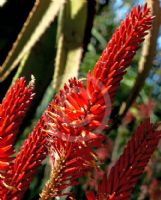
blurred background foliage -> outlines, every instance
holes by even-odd
[[[144,4],[144,0],[137,0],[133,1],[127,0],[81,0],[55,1],[51,0],[47,1],[39,0],[8,0],[0,8],[0,88],[0,98],[1,100],[14,80],[21,76],[25,76],[29,82],[32,73],[36,79],[36,96],[26,117],[20,131],[16,144],[16,148],[17,152],[25,139],[53,97],[54,93],[58,91],[64,82],[71,76],[78,76],[80,79],[85,77],[87,72],[92,69],[102,51],[106,46],[107,41],[111,38],[112,34],[118,25],[133,5]],[[122,81],[116,97],[111,115],[114,124],[108,132],[109,136],[108,140],[97,152],[98,157],[103,161],[100,164],[100,170],[87,174],[88,178],[79,180],[82,184],[72,189],[78,199],[85,199],[83,189],[95,189],[96,181],[99,180],[99,174],[106,170],[108,171],[109,165],[113,163],[121,153],[123,148],[134,129],[143,119],[150,115],[152,121],[161,121],[161,54],[161,40],[160,17],[156,18],[158,22],[158,31],[156,36],[152,40],[156,40],[155,51],[155,56],[151,55],[153,63],[149,63],[151,71],[145,76],[146,80],[124,114],[120,114],[123,103],[127,101],[134,86],[138,75],[139,62],[142,57],[142,49],[139,50]],[[161,197],[161,144],[147,167],[145,173],[135,189],[132,199],[146,199],[159,200],[158,195]],[[26,194],[24,199],[38,199],[38,195],[49,175],[49,169],[48,160],[46,159]],[[159,12],[161,17],[161,10],[159,7]],[[158,0],[154,2],[161,3],[161,2]],[[42,23],[44,16],[47,16]],[[16,41],[16,39],[19,33],[19,37]],[[12,48],[13,42],[15,44]],[[26,19],[28,23],[25,23]]]

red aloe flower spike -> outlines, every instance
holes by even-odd
[[[88,154],[92,157],[88,151],[88,149],[83,149],[79,151],[78,152],[78,147],[76,147],[76,143],[74,146],[72,143],[64,143],[64,141],[61,145],[60,142],[59,142],[54,149],[52,149],[51,158],[52,166],[50,179],[47,183],[40,196],[42,200],[47,199],[51,199],[55,197],[56,196],[60,196],[65,195],[67,194],[62,194],[62,189],[63,191],[66,187],[71,186],[77,184],[77,183],[76,179],[82,176],[83,172],[84,172],[90,169],[94,163],[95,162],[91,163],[93,159],[89,159],[91,160],[91,162],[87,160],[89,156],[87,156],[87,159],[83,157],[80,153],[84,153]]]
[[[156,148],[158,144],[159,140],[161,136],[161,131],[157,131],[157,125],[151,124],[149,119],[148,119],[138,127],[136,131],[132,137],[129,141],[123,153],[120,157],[118,161],[116,163],[112,168],[108,177],[104,176],[102,184],[99,185],[99,194],[98,192],[99,199],[103,199],[103,197],[107,199],[120,200],[125,199],[123,200],[128,200],[135,185],[140,177],[144,171],[144,169],[148,162],[152,154]]]
[[[64,111],[61,107],[56,107],[54,100],[51,104],[51,112],[47,112],[48,120],[47,126],[48,136],[48,144],[49,152],[51,163],[51,174],[50,179],[47,183],[40,196],[42,200],[47,199],[51,199],[56,196],[63,196],[62,192],[66,187],[71,186],[77,184],[77,178],[81,177],[85,172],[96,166],[94,159],[95,155],[92,151],[92,147],[95,146],[100,145],[102,137],[99,134],[95,135],[86,130],[82,131],[84,127],[76,128],[69,124],[69,119],[66,118]],[[62,115],[59,117],[60,113]],[[64,122],[61,121],[64,120]]]
[[[45,158],[47,153],[47,151],[45,143],[46,142],[45,133],[42,132],[42,129],[45,129],[44,120],[45,122],[44,115],[37,124],[33,131],[25,141],[14,161],[13,165],[6,175],[8,175],[6,178],[2,188],[0,191],[0,197],[3,197],[2,200],[7,200],[12,199],[16,200],[17,198],[18,200],[22,199],[25,192],[27,190],[30,183],[37,170],[41,163]]]
[[[134,7],[130,13],[126,18],[120,25],[113,35],[106,48],[103,52],[96,64],[93,71],[91,73],[89,72],[87,79],[87,92],[89,99],[90,97],[91,103],[95,106],[101,102],[102,107],[105,104],[102,98],[103,97],[102,93],[108,94],[111,102],[115,94],[121,80],[125,72],[125,70],[129,65],[137,50],[139,49],[140,45],[144,39],[145,35],[148,35],[147,29],[148,31],[151,27],[154,16],[153,18],[150,14],[150,10],[146,5],[142,8],[139,4],[138,8]],[[111,105],[106,105],[107,107]]]
[[[89,155],[92,153],[92,149],[95,145],[99,146],[100,142],[99,134],[94,134],[97,132],[97,128],[104,129],[107,122],[106,118],[110,113],[110,100],[113,96],[124,73],[124,70],[130,62],[141,41],[137,39],[139,37],[143,38],[142,32],[144,32],[149,29],[152,18],[149,14],[149,10],[145,6],[143,11],[139,6],[137,10],[134,8],[131,13],[127,18],[131,24],[131,31],[127,30],[124,24],[126,20],[122,23],[121,27],[117,30],[107,48],[115,48],[116,53],[126,59],[126,66],[124,60],[119,60],[119,56],[114,58],[108,58],[110,51],[106,49],[96,65],[92,74],[88,73],[87,80],[87,89],[84,87],[83,82],[75,79],[69,79],[69,85],[65,85],[63,90],[61,90],[59,95],[56,96],[54,101],[51,104],[51,112],[48,114],[49,118],[47,123],[49,135],[53,144],[49,141],[49,150],[52,145],[54,154],[58,158],[59,162],[55,162],[53,155],[52,163],[53,173],[51,174],[51,178],[44,189],[41,195],[42,199],[49,197],[50,198],[59,194],[61,190],[72,184],[71,180],[68,185],[62,182],[66,180],[63,173],[64,167],[62,169],[61,165],[66,165],[63,163],[69,162],[75,158],[69,156],[69,161],[66,157],[66,154],[70,155],[71,151],[64,152],[65,144],[71,143],[73,149],[79,154],[79,146],[83,149],[88,149]],[[127,33],[125,32],[123,40],[126,45],[122,49],[117,43],[117,39],[122,37],[121,32],[123,27]],[[82,159],[82,163],[88,160],[91,162],[91,157],[87,159],[80,153],[80,158]],[[74,169],[71,174],[66,177],[74,176],[75,168]],[[81,173],[76,177],[79,177],[85,170],[80,168]],[[132,22],[135,18],[140,22],[137,23]],[[134,52],[130,53],[129,48],[133,48]],[[57,173],[57,169],[61,169],[61,172]],[[61,179],[57,179],[61,173]],[[60,187],[56,184],[61,184],[61,187]],[[61,155],[62,150],[63,148],[63,155]],[[110,94],[110,98],[108,97],[108,93]],[[125,54],[120,54],[120,51]],[[116,50],[118,47],[118,54]],[[138,36],[137,36],[135,35],[137,32]]]
[[[87,75],[86,89],[82,81],[78,81],[74,79],[69,80],[69,85],[65,84],[64,89],[60,91],[60,94],[55,97],[55,106],[57,110],[59,109],[55,118],[60,118],[60,122],[64,122],[65,119],[67,123],[70,121],[70,125],[77,129],[86,126],[86,130],[92,131],[97,129],[101,130],[108,127],[107,124],[110,121],[106,118],[110,115],[111,107],[111,102],[114,96],[125,71],[132,59],[141,42],[146,34],[148,29],[150,29],[153,18],[150,14],[150,12],[146,5],[142,9],[139,5],[137,9],[134,7],[130,13],[122,23],[113,35],[102,55],[96,64],[93,71]],[[64,113],[64,119],[61,117],[62,113]]]
[[[14,152],[13,145],[21,123],[25,116],[27,110],[32,100],[34,95],[33,90],[34,84],[33,86],[33,81],[30,82],[28,86],[26,86],[26,82],[24,78],[19,78],[16,82],[9,90],[7,93],[0,106],[0,171],[3,170],[1,171],[7,170],[10,164],[10,161],[14,158],[10,156],[12,156]],[[1,173],[1,177],[3,177],[2,175]]]
[[[52,110],[52,117],[56,124],[59,124],[59,129],[57,126],[56,131],[56,133],[58,129],[60,133],[65,128],[67,132],[68,126],[73,128],[72,129],[72,133],[70,128],[68,132],[69,133],[74,136],[79,135],[80,135],[83,130],[92,131],[97,129],[97,128],[101,129],[109,127],[103,124],[102,126],[102,123],[102,111],[104,110],[105,106],[101,106],[101,104],[96,106],[91,106],[90,103],[89,99],[87,97],[87,92],[85,87],[84,86],[82,81],[79,81],[74,78],[69,80],[69,84],[64,86],[64,89],[60,91],[60,94],[55,96],[55,98],[52,104],[53,109]],[[107,119],[106,122],[107,124]]]

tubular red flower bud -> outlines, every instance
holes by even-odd
[[[27,190],[30,183],[34,175],[36,174],[37,170],[41,163],[45,158],[47,154],[45,133],[41,131],[45,128],[44,121],[44,117],[43,115],[40,121],[39,121],[33,131],[25,141],[18,154],[13,162],[13,165],[8,172],[6,177],[2,182],[2,188],[0,191],[0,198],[2,195],[3,199],[2,197],[3,200],[14,199],[22,199],[25,192]],[[7,186],[11,187],[11,189],[10,190]]]
[[[123,153],[115,164],[112,168],[110,172],[108,177],[105,175],[102,182],[99,186],[98,193],[98,199],[102,199],[106,197],[109,200],[111,199],[116,200],[128,200],[135,185],[142,174],[152,154],[156,148],[158,144],[161,137],[161,131],[157,131],[157,125],[151,124],[149,119],[146,120],[146,121],[139,126],[125,148]]]
[[[145,35],[148,35],[148,30],[152,27],[153,16],[151,16],[150,11],[146,4],[143,8],[139,5],[137,8],[135,7],[131,10],[130,14],[121,22],[120,26],[116,30],[108,44],[106,48],[103,52],[96,64],[92,72],[88,74],[87,79],[87,90],[88,98],[90,98],[92,104],[97,105],[97,102],[101,102],[102,107],[106,103],[103,101],[104,95],[108,93],[111,103],[116,92],[122,78],[125,73],[125,69],[128,67],[136,52],[140,47],[141,42],[144,40]],[[106,110],[110,105],[106,104]]]
[[[14,158],[10,157],[13,155],[14,151],[13,147],[15,139],[16,139],[16,134],[18,133],[20,125],[25,116],[27,110],[32,100],[34,95],[33,90],[33,85],[29,84],[30,85],[26,86],[26,82],[24,78],[19,78],[16,82],[10,89],[7,93],[5,97],[0,105],[0,171],[3,170],[7,170],[9,166],[12,159]]]

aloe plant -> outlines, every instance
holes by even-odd
[[[32,9],[23,27],[0,69],[0,82],[8,81],[9,88],[0,106],[0,199],[4,200],[17,199],[26,199],[38,198],[43,200],[60,198],[67,199],[77,199],[72,190],[87,176],[90,182],[89,174],[101,169],[105,172],[98,176],[100,181],[95,180],[95,188],[88,190],[81,186],[81,193],[86,194],[86,199],[91,200],[103,199],[114,200],[130,199],[133,195],[133,190],[149,161],[159,142],[161,134],[160,123],[151,122],[150,118],[146,115],[146,120],[138,126],[119,158],[113,157],[109,166],[106,155],[99,159],[99,151],[106,151],[108,141],[113,140],[112,144],[117,140],[108,130],[115,128],[117,132],[111,113],[120,83],[137,52],[149,31],[154,32],[151,28],[156,22],[148,5],[134,7],[116,29],[108,43],[98,30],[94,28],[91,33],[105,49],[92,69],[80,80],[78,76],[79,70],[84,53],[84,43],[86,39],[86,33],[90,31],[92,24],[90,13],[90,1],[84,0],[78,2],[74,0],[46,0],[36,0]],[[113,155],[118,155],[117,143],[114,148],[111,144],[109,148]],[[13,78],[11,84],[7,78]],[[46,166],[47,170],[43,171]]]
[[[126,18],[116,30],[96,64],[93,70],[87,74],[86,85],[82,81],[72,77],[67,84],[65,84],[63,89],[55,96],[29,136],[25,141],[17,155],[14,158],[13,151],[14,139],[19,127],[33,97],[34,83],[34,79],[26,86],[24,78],[18,79],[15,84],[11,87],[1,105],[1,116],[0,120],[1,124],[1,135],[0,170],[0,195],[3,200],[12,199],[22,199],[32,179],[42,162],[48,154],[50,158],[51,168],[51,172],[49,180],[40,194],[40,199],[52,199],[57,196],[70,195],[70,193],[63,193],[63,190],[70,186],[77,184],[77,179],[90,170],[96,167],[96,156],[94,152],[94,148],[98,148],[107,136],[100,133],[109,127],[109,119],[111,104],[121,81],[126,70],[144,38],[151,26],[153,19],[147,6],[141,7],[139,4],[138,8],[134,7]],[[129,142],[122,155],[111,170],[107,180],[105,175],[102,182],[99,186],[98,193],[96,196],[92,193],[87,193],[87,199],[109,199],[113,200],[120,199],[129,199],[133,188],[142,174],[145,167],[156,147],[160,138],[161,132],[157,130],[158,124],[151,124],[149,118],[144,124],[140,125]]]

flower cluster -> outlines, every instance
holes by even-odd
[[[51,152],[52,171],[57,173],[52,173],[51,178],[47,184],[42,194],[41,195],[42,199],[46,196],[51,198],[55,196],[60,195],[59,192],[66,187],[75,183],[75,179],[81,176],[84,171],[89,170],[89,167],[93,167],[93,147],[100,145],[103,138],[98,132],[108,127],[107,124],[109,121],[108,117],[109,117],[111,109],[111,103],[121,80],[126,69],[130,63],[144,37],[147,33],[146,31],[150,28],[153,17],[149,16],[149,10],[146,5],[142,10],[139,5],[136,10],[135,6],[131,12],[121,24],[112,37],[106,48],[92,71],[88,73],[86,81],[86,88],[83,83],[84,82],[73,79],[69,80],[69,84],[65,84],[64,88],[60,92],[55,98],[51,104],[51,111],[47,112],[48,122],[48,131],[49,135],[48,144]]]
[[[12,147],[16,133],[20,124],[33,96],[32,84],[25,86],[24,79],[19,79],[11,89],[7,95],[0,108],[0,121],[1,125],[0,134],[0,149],[2,146],[2,155],[0,151],[0,170],[9,170],[0,174],[0,196],[2,200],[17,199],[22,199],[22,198],[38,168],[48,152],[51,164],[51,175],[40,196],[40,199],[51,199],[56,196],[62,196],[65,188],[76,184],[78,178],[91,169],[97,167],[96,162],[97,158],[93,148],[100,147],[102,142],[106,137],[99,133],[108,127],[112,101],[122,78],[126,70],[144,38],[151,26],[153,18],[150,14],[149,8],[145,5],[144,7],[138,6],[138,8],[134,7],[130,13],[115,32],[106,47],[98,61],[94,67],[93,71],[88,73],[85,84],[82,81],[75,78],[70,79],[68,84],[65,84],[63,88],[50,104],[30,135],[28,136],[16,157],[10,163],[10,156],[13,154]],[[151,125],[148,120],[145,124],[140,126],[129,143],[123,155],[112,169],[108,179],[104,178],[99,190],[102,195],[97,197],[101,199],[105,198],[111,199],[128,198],[133,187],[155,148],[161,133],[156,131],[156,126]],[[132,183],[127,186],[127,181],[137,173],[137,179],[132,179]],[[138,165],[142,155],[145,160]],[[92,199],[98,198],[91,194]],[[128,193],[124,191],[125,187],[127,187]],[[126,184],[122,177],[126,177]],[[140,148],[137,146],[144,143]],[[147,149],[143,149],[147,144]],[[154,140],[151,139],[154,135]]]
[[[99,199],[103,199],[105,198],[109,200],[123,200],[121,199],[127,200],[130,198],[132,191],[135,185],[142,174],[151,156],[158,144],[161,137],[161,131],[157,130],[158,126],[159,125],[153,124],[151,124],[149,119],[146,120],[146,121],[139,126],[128,143],[123,153],[113,167],[112,167],[107,180],[107,176],[105,175],[102,182],[99,186],[98,191],[98,197]]]
[[[12,160],[11,156],[12,156],[14,152],[13,147],[14,142],[16,138],[16,134],[18,133],[20,125],[21,124],[27,110],[32,100],[34,95],[33,90],[33,83],[30,83],[27,87],[25,84],[25,80],[24,78],[20,78],[12,87],[7,93],[5,97],[0,106],[0,170],[7,170],[10,162]]]

